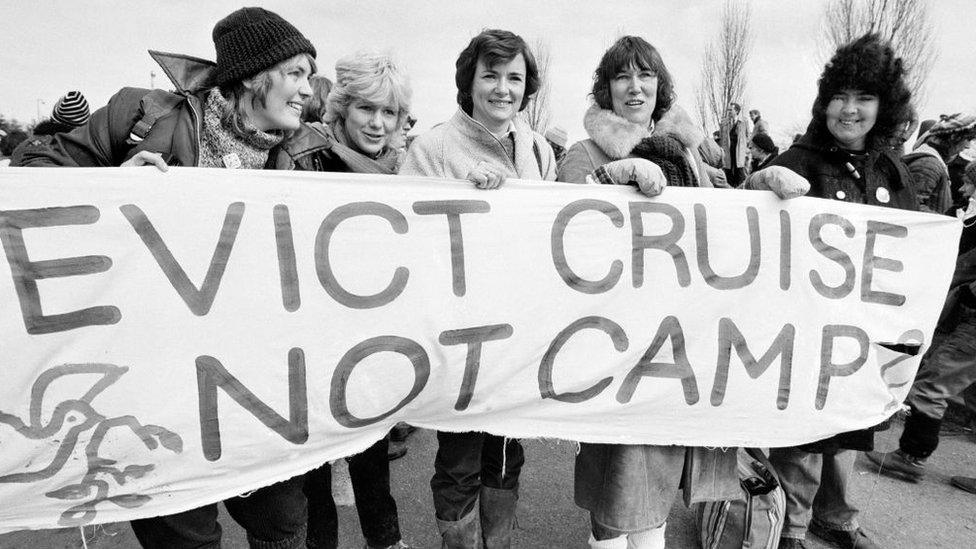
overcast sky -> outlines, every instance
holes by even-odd
[[[410,1],[340,0],[257,2],[295,24],[317,46],[319,71],[331,77],[336,58],[362,49],[392,53],[410,75],[414,89],[414,110],[420,131],[451,116],[456,107],[453,77],[456,57],[473,35],[485,28],[505,28],[523,36],[531,44],[543,39],[550,47],[553,122],[566,128],[572,142],[585,137],[581,124],[593,71],[603,51],[621,34],[640,34],[657,47],[675,79],[679,103],[693,113],[703,49],[718,31],[722,0],[568,1],[545,0],[513,1],[416,0]],[[67,90],[81,89],[95,109],[123,86],[148,87],[154,70],[156,87],[170,87],[145,50],[149,49],[183,53],[209,59],[215,58],[211,34],[214,23],[243,4],[219,0],[198,1],[0,0],[3,28],[0,34],[0,113],[27,122],[49,115],[54,102]],[[823,61],[818,43],[822,1],[752,0],[754,47],[749,63],[746,108],[760,108],[779,141],[806,123]],[[976,0],[941,0],[929,2],[940,56],[932,71],[927,101],[919,108],[922,117],[933,117],[940,113],[976,110],[976,63],[973,59],[973,25],[976,20]]]

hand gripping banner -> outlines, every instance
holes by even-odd
[[[0,177],[0,376],[0,530],[91,524],[178,512],[276,482],[366,448],[398,421],[445,430],[483,430],[515,437],[551,437],[592,442],[761,447],[795,445],[878,424],[900,408],[942,308],[954,265],[960,223],[954,218],[807,198],[784,201],[767,192],[670,188],[652,200],[626,188],[511,181],[498,191],[479,191],[462,182],[421,178],[173,168],[167,173],[143,169],[5,169]]]

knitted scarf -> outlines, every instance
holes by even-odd
[[[208,95],[204,110],[199,167],[233,167],[247,169],[263,169],[268,159],[269,150],[282,141],[284,136],[279,132],[271,133],[259,130],[250,123],[245,121],[246,134],[242,135],[238,133],[228,124],[223,123],[222,114],[231,108],[228,101],[221,94],[215,88]],[[240,161],[238,165],[226,165],[224,156],[235,154]]]
[[[359,173],[390,174],[396,174],[397,151],[389,148],[384,148],[377,157],[371,157],[349,147],[347,138],[342,128],[337,126],[342,123],[338,120],[324,127],[333,141],[330,150],[345,163],[352,172]]]
[[[668,186],[677,187],[692,187],[697,186],[693,168],[684,153],[684,147],[678,139],[669,135],[654,135],[644,138],[637,144],[631,152],[632,156],[646,159],[659,166],[666,178]]]

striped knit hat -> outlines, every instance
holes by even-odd
[[[70,91],[57,101],[52,111],[52,117],[55,121],[72,126],[80,126],[86,123],[90,117],[90,111],[88,102],[81,92],[77,91]]]

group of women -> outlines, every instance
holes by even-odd
[[[616,41],[598,61],[592,85],[592,105],[583,118],[588,138],[573,145],[559,165],[545,139],[518,116],[539,88],[541,79],[533,53],[522,38],[505,30],[487,30],[474,37],[456,60],[457,111],[450,119],[419,136],[401,156],[402,130],[411,110],[411,90],[405,75],[387,55],[355,54],[336,63],[334,87],[314,106],[325,114],[320,121],[301,123],[302,108],[316,95],[308,80],[315,72],[315,49],[298,30],[275,14],[259,8],[244,8],[229,15],[215,26],[216,65],[182,57],[167,59],[179,100],[138,140],[131,139],[146,90],[123,89],[82,128],[60,135],[29,153],[24,165],[110,166],[133,165],[265,168],[430,176],[467,180],[479,189],[498,189],[509,179],[633,185],[650,197],[670,186],[713,187],[699,152],[703,132],[676,103],[673,79],[658,51],[643,38],[628,35]],[[887,135],[907,112],[909,98],[900,61],[878,37],[866,36],[840,49],[823,71],[807,134],[789,151],[757,166],[745,188],[772,190],[784,198],[803,195],[902,208],[917,207],[902,163],[884,146]],[[582,444],[575,465],[575,502],[590,513],[591,548],[664,547],[665,520],[680,486],[687,502],[740,498],[734,451],[673,446]],[[519,441],[492,434],[439,432],[431,489],[443,548],[511,547],[523,451]],[[864,449],[870,445],[870,434],[834,439],[806,447],[774,450],[773,458],[788,496],[788,517],[780,547],[801,547],[810,520],[842,547],[874,547],[858,527],[843,481],[852,464],[847,448]],[[245,527],[252,548],[337,547],[337,527],[328,463],[313,472],[225,502],[232,516]],[[403,547],[384,440],[348,460],[366,547]],[[133,528],[144,547],[218,547],[221,539],[214,505],[174,515],[134,521]]]

